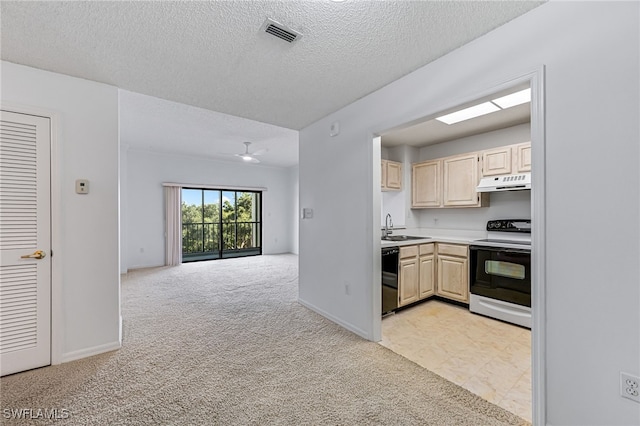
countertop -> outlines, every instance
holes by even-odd
[[[460,244],[470,244],[474,241],[480,239],[487,238],[487,231],[462,230],[431,228],[414,228],[412,229],[394,229],[391,235],[399,235],[424,236],[424,239],[417,239],[402,241],[391,241],[381,240],[381,247],[407,246],[412,245],[423,244],[433,242]]]

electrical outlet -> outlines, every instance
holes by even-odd
[[[640,403],[640,377],[634,376],[628,373],[620,372],[620,390],[621,396],[632,400]]]

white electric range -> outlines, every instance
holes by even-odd
[[[470,311],[525,327],[531,328],[531,221],[527,219],[507,219],[505,220],[492,220],[487,223],[488,238],[473,241],[470,247]]]

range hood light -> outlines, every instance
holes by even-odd
[[[489,101],[484,103],[467,108],[436,118],[437,120],[449,125],[498,111],[501,109]]]

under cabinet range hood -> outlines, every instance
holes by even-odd
[[[477,192],[491,192],[506,191],[527,190],[531,189],[531,173],[522,173],[520,174],[506,175],[482,178],[477,188],[476,187]]]

